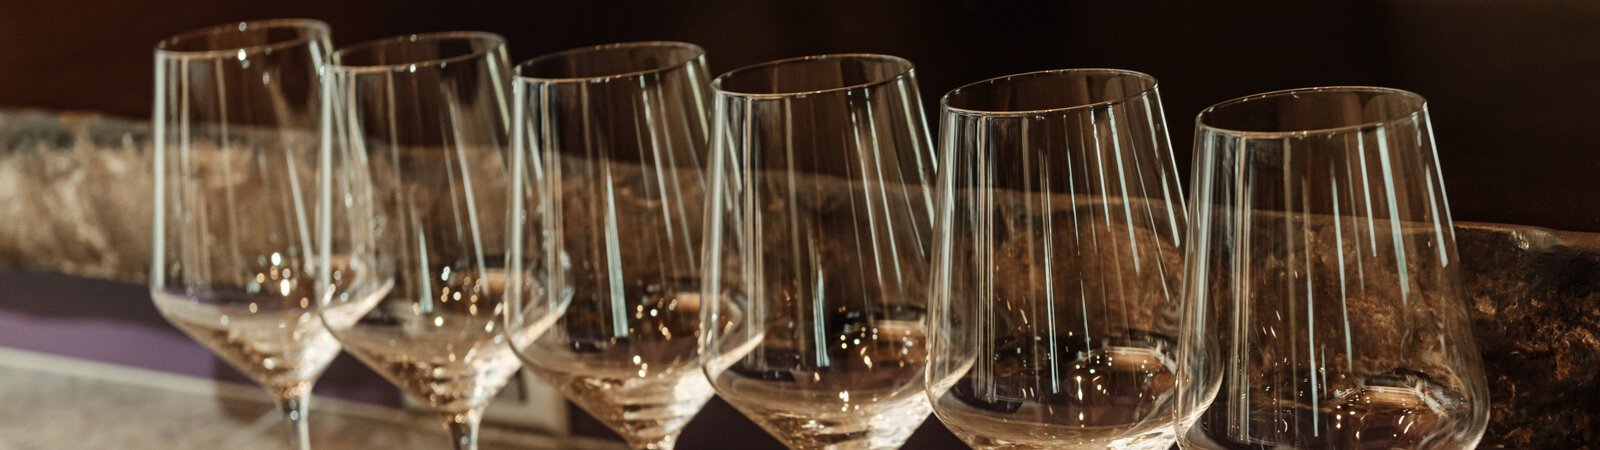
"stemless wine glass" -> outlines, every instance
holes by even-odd
[[[514,184],[506,150],[508,121],[506,95],[511,83],[503,40],[489,33],[447,32],[389,38],[340,48],[328,69],[325,124],[328,213],[324,217],[333,237],[325,248],[329,261],[372,266],[367,284],[387,285],[374,298],[331,298],[322,317],[347,350],[414,398],[443,415],[457,448],[475,448],[480,411],[520,366],[503,333],[507,290],[544,308],[523,310],[534,329],[551,324],[562,309],[558,299],[544,302],[538,274],[521,273],[538,265],[508,260],[510,226],[524,214],[513,214],[511,194],[524,188]],[[323,283],[340,283],[339,272]]]
[[[680,431],[714,393],[703,375],[698,342],[701,313],[699,260],[704,206],[701,165],[708,157],[706,110],[709,89],[702,48],[677,42],[640,42],[580,48],[538,57],[516,67],[514,151],[520,159],[516,166],[541,187],[528,192],[543,213],[542,228],[517,231],[522,234],[550,237],[552,247],[566,252],[547,252],[544,266],[549,272],[546,295],[572,296],[571,304],[562,319],[546,333],[523,332],[532,316],[509,315],[508,331],[527,368],[553,383],[563,394],[639,449],[671,449]]]
[[[703,282],[708,316],[703,322],[703,339],[710,350],[706,372],[719,396],[791,448],[894,448],[906,440],[931,411],[921,383],[927,351],[924,340],[933,204],[929,182],[935,165],[911,63],[893,56],[854,54],[786,59],[738,69],[716,78],[710,206]]]
[[[943,98],[939,218],[936,233],[928,392],[938,418],[974,448],[1039,449],[1167,449],[1171,444],[1179,314],[1180,234],[1186,228],[1181,194],[1154,78],[1141,73],[1108,69],[1074,69],[1020,74],[973,83],[950,92]]]
[[[155,184],[151,294],[157,307],[169,321],[271,392],[288,421],[292,447],[310,448],[306,416],[312,385],[340,349],[318,318],[311,209],[315,203],[320,71],[326,61],[329,44],[327,24],[312,20],[282,19],[229,24],[185,32],[159,42],[155,52]]]
[[[1291,90],[1243,97],[1212,106],[1198,116],[1189,241],[1179,368],[1179,444],[1186,449],[1291,448],[1453,449],[1474,447],[1484,432],[1488,414],[1487,384],[1468,320],[1453,229],[1424,99],[1414,93],[1384,88],[1338,87]]]

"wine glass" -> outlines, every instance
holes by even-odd
[[[982,81],[953,90],[943,98],[941,162],[929,346],[928,393],[937,417],[959,438],[979,449],[1165,449],[1172,445],[1181,264],[1182,197],[1154,77],[1135,72],[1109,69],[1071,69],[1020,74]]]
[[[545,333],[525,332],[534,316],[510,316],[508,327],[514,347],[528,369],[552,383],[563,394],[639,449],[671,449],[682,429],[714,393],[703,375],[698,338],[701,319],[699,269],[704,197],[702,163],[708,156],[706,110],[710,90],[701,47],[678,42],[639,42],[580,48],[542,56],[518,65],[515,91],[514,152],[524,160],[516,165],[540,186],[529,205],[539,205],[542,227],[518,233],[550,237],[549,247],[566,252],[546,252],[547,286],[547,296],[571,296],[570,306],[562,319]]]
[[[1198,116],[1192,198],[1192,226],[1188,241],[1179,361],[1178,444],[1188,449],[1293,448],[1473,449],[1485,430],[1489,410],[1486,380],[1470,328],[1453,228],[1424,98],[1409,92],[1368,86],[1287,90],[1244,97],[1209,107]]]
[[[167,320],[269,391],[288,421],[291,447],[310,448],[307,409],[313,384],[340,349],[318,318],[311,208],[315,205],[320,73],[329,49],[328,25],[314,20],[280,19],[234,23],[189,31],[160,41],[155,52],[155,180],[151,296]]]
[[[705,370],[718,395],[790,448],[894,448],[905,442],[931,411],[921,387],[927,350],[924,339],[933,201],[929,183],[935,164],[911,63],[891,55],[843,54],[786,59],[738,69],[716,78],[711,189],[702,298],[711,298],[702,327],[709,360]]]
[[[513,214],[512,193],[522,191],[509,167],[506,94],[511,84],[503,38],[488,33],[444,32],[388,38],[340,48],[328,68],[326,92],[324,214],[319,226],[332,228],[323,251],[330,262],[371,268],[362,285],[376,286],[373,297],[331,297],[322,317],[348,351],[419,402],[441,414],[457,448],[475,448],[480,412],[520,365],[502,330],[508,294],[524,296],[527,303],[544,307],[523,309],[531,332],[549,325],[562,311],[559,298],[544,302],[538,274],[528,272],[539,266],[509,259],[512,220],[523,220],[524,214]],[[336,272],[325,275],[324,283],[348,282]]]

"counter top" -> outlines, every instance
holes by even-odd
[[[204,379],[0,347],[0,396],[9,406],[0,411],[0,449],[136,448],[261,450],[288,448],[282,419],[263,390],[253,386]],[[313,448],[364,449],[434,449],[448,447],[449,438],[435,418],[401,410],[329,398],[315,398],[310,416]],[[480,449],[559,449],[592,450],[624,448],[618,443],[584,438],[547,436],[485,424],[480,434]]]

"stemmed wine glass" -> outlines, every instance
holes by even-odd
[[[538,316],[509,315],[513,347],[531,371],[550,381],[567,397],[623,437],[635,449],[671,449],[680,431],[714,393],[702,373],[703,360],[698,345],[701,310],[699,261],[704,215],[703,163],[708,157],[706,110],[710,95],[702,48],[677,42],[640,42],[580,48],[542,56],[519,65],[515,89],[514,149],[518,168],[539,187],[528,192],[542,226],[517,232],[521,235],[550,237],[549,247],[566,252],[546,252],[547,295],[573,298],[564,317],[546,332],[528,320]],[[539,244],[529,240],[527,250],[537,252]]]
[[[377,287],[373,297],[331,297],[322,318],[349,352],[416,399],[442,415],[457,448],[474,448],[480,412],[520,365],[503,331],[508,296],[522,296],[525,303],[540,306],[519,311],[530,323],[527,332],[543,331],[559,314],[563,305],[558,298],[544,301],[540,275],[526,272],[538,266],[508,259],[510,228],[527,215],[513,210],[512,197],[526,188],[515,184],[507,150],[509,72],[503,38],[489,33],[446,32],[388,38],[340,48],[328,68],[326,96],[323,209],[319,226],[330,229],[322,251],[331,263],[368,267],[372,275],[357,282]],[[325,285],[351,281],[337,272],[323,274]]]
[[[1179,446],[1192,449],[1295,448],[1453,449],[1474,447],[1485,430],[1488,414],[1487,382],[1470,328],[1452,224],[1424,98],[1409,92],[1368,86],[1290,90],[1249,96],[1214,105],[1198,115],[1195,158],[1179,363]]]
[[[717,77],[706,250],[702,280],[707,316],[701,323],[709,359],[706,372],[718,395],[791,448],[895,448],[905,441],[929,414],[930,406],[921,388],[928,350],[924,343],[933,205],[929,184],[935,164],[911,63],[891,55],[843,54],[786,59],[739,69]]]
[[[315,204],[320,80],[330,44],[327,24],[313,20],[283,19],[234,23],[186,32],[160,41],[155,52],[155,184],[151,294],[158,309],[173,324],[268,390],[288,420],[291,446],[303,449],[310,446],[306,417],[312,386],[341,347],[317,317],[319,291],[315,278],[312,214]]]
[[[1186,229],[1181,193],[1154,78],[1137,72],[1107,69],[1072,69],[1021,74],[981,81],[953,90],[943,98],[942,140],[929,347],[928,393],[938,418],[969,445],[982,449],[1165,449],[1172,445],[1181,265],[1181,233]]]

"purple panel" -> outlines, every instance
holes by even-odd
[[[39,273],[0,273],[0,346],[197,377],[248,383],[248,379],[165,321],[156,310],[144,286]],[[400,395],[388,382],[347,356],[341,355],[318,382],[315,392],[319,395],[391,406],[400,406]]]

